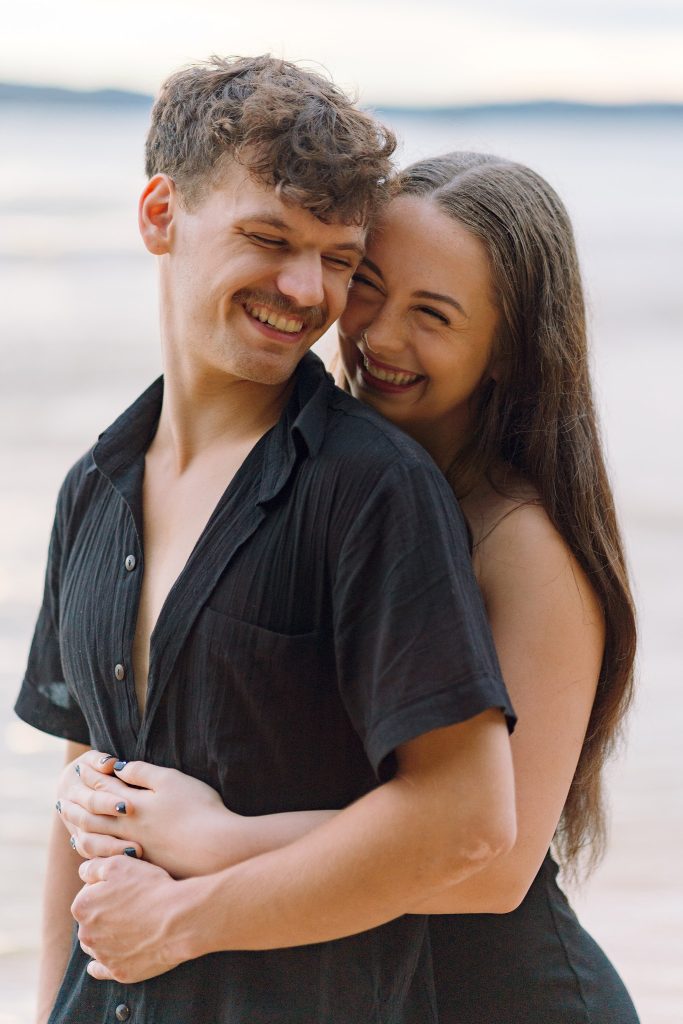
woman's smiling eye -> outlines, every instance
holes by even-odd
[[[351,281],[354,285],[364,285],[375,290],[379,291],[378,286],[366,276],[357,272],[353,274]]]
[[[417,310],[426,314],[447,326],[450,324],[449,319],[443,314],[432,307],[420,306]]]

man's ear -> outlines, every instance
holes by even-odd
[[[144,243],[149,252],[155,255],[163,255],[169,252],[174,211],[178,201],[177,192],[173,180],[166,174],[156,174],[147,184],[139,200],[138,217],[139,230]]]

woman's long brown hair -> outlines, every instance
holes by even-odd
[[[601,772],[620,735],[620,726],[632,699],[636,632],[635,616],[613,499],[604,463],[589,375],[584,298],[572,227],[565,209],[556,193],[538,174],[521,165],[486,154],[460,152],[412,164],[395,179],[394,194],[425,197],[470,230],[487,247],[500,319],[495,348],[497,381],[489,381],[473,399],[473,428],[468,442],[462,447],[448,475],[456,494],[464,496],[476,480],[488,475],[499,461],[513,468],[534,486],[548,515],[586,573],[602,605],[606,627],[605,649],[597,690],[583,747],[554,842],[563,865],[576,875],[580,864],[589,871],[604,852],[606,829]]]

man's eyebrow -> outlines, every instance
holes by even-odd
[[[240,219],[244,222],[251,222],[257,224],[266,224],[270,227],[274,227],[276,231],[291,231],[293,226],[281,217],[277,217],[273,214],[263,213],[257,210],[252,213],[248,213]]]
[[[273,227],[277,230],[288,231],[292,231],[292,225],[278,217],[265,214],[255,213],[256,214],[246,216],[245,220],[250,220]],[[337,250],[350,251],[355,253],[362,260],[365,250],[361,244],[356,242],[340,242],[338,243],[332,243],[329,248]]]
[[[469,319],[468,315],[460,303],[452,297],[439,293],[420,290],[420,291],[413,292],[414,297],[434,300],[443,302],[457,309],[461,314]]]
[[[337,250],[350,251],[354,253],[358,256],[359,260],[364,261],[364,248],[361,244],[354,242],[343,242],[331,245],[330,248]]]
[[[289,231],[292,229],[290,224],[275,215],[270,215],[260,212],[254,212],[245,216],[243,220],[257,222],[262,224],[266,224],[278,230],[285,230]]]

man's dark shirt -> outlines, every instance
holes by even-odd
[[[60,493],[50,548],[45,594],[16,711],[24,720],[46,731],[128,759],[142,759],[189,773],[218,789],[227,806],[243,815],[344,807],[393,775],[396,747],[430,730],[464,720],[494,706],[513,719],[470,564],[466,529],[450,490],[429,457],[404,434],[336,388],[315,356],[307,355],[298,369],[291,399],[279,421],[255,446],[222,497],[161,612],[151,640],[147,706],[140,720],[132,668],[132,649],[144,561],[141,499],[144,457],[157,427],[164,384],[154,383],[70,471]],[[93,981],[85,971],[88,960],[76,942],[50,1024],[86,1024],[116,1020],[116,1009],[138,1024],[274,1024],[427,1024],[435,1018],[425,917],[409,916],[343,940],[289,949],[211,954],[136,986]]]

